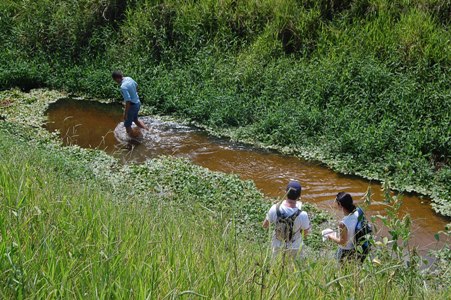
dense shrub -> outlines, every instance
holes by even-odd
[[[342,171],[390,180],[396,187],[421,191],[449,201],[449,169],[451,90],[450,76],[449,1],[426,0],[412,1],[363,0],[303,1],[287,0],[240,1],[111,0],[57,1],[53,0],[23,1],[7,1],[0,2],[0,79],[1,89],[19,85],[24,89],[45,86],[102,97],[118,97],[109,76],[110,70],[120,68],[137,79],[144,102],[154,106],[157,112],[180,115],[211,127],[239,129],[240,138],[299,149],[320,151],[322,159]]]

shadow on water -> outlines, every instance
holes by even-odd
[[[142,162],[149,158],[165,155],[187,158],[195,163],[211,170],[237,174],[243,179],[252,179],[258,188],[270,197],[281,197],[286,181],[292,178],[300,180],[303,185],[302,201],[314,203],[323,209],[336,213],[334,199],[337,192],[342,191],[350,192],[357,199],[363,198],[370,186],[374,194],[372,203],[368,210],[370,215],[384,214],[383,194],[380,183],[373,183],[357,177],[341,175],[318,163],[280,154],[274,151],[258,149],[223,139],[216,138],[197,128],[185,126],[171,122],[165,122],[147,117],[141,118],[151,129],[147,132],[143,132],[142,142],[131,144],[122,142],[126,137],[122,122],[122,110],[120,104],[105,104],[93,101],[80,101],[72,99],[62,99],[50,105],[47,112],[48,120],[46,127],[50,132],[58,129],[65,144],[76,144],[82,147],[101,149],[125,162]],[[431,208],[429,199],[415,194],[405,194],[402,207],[403,213],[409,213],[413,220],[413,243],[423,250],[436,248],[449,241],[435,242],[434,234],[443,229],[449,220],[436,214]]]

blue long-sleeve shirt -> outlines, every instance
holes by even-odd
[[[132,78],[128,77],[124,77],[122,81],[120,86],[120,90],[125,102],[129,101],[130,102],[135,104],[140,103],[140,100],[137,91],[137,84]]]

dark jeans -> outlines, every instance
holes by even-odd
[[[351,259],[356,259],[361,261],[362,262],[364,261],[367,256],[369,252],[369,248],[366,248],[362,253],[358,252],[354,249],[347,250],[339,248],[337,251],[336,256],[336,258],[340,263]]]
[[[352,259],[356,257],[355,256],[356,253],[354,249],[347,250],[340,248],[339,247],[336,254],[336,258],[340,263],[346,260]]]
[[[128,112],[126,116],[126,120],[124,122],[124,126],[127,127],[131,127],[133,122],[135,122],[135,124],[138,120],[138,113],[140,109],[140,103],[136,103],[138,104],[130,104],[130,106]]]

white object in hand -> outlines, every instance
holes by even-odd
[[[322,237],[323,241],[325,241],[329,238],[327,237],[332,234],[336,236],[336,231],[335,233],[332,229],[328,228],[322,231]]]

